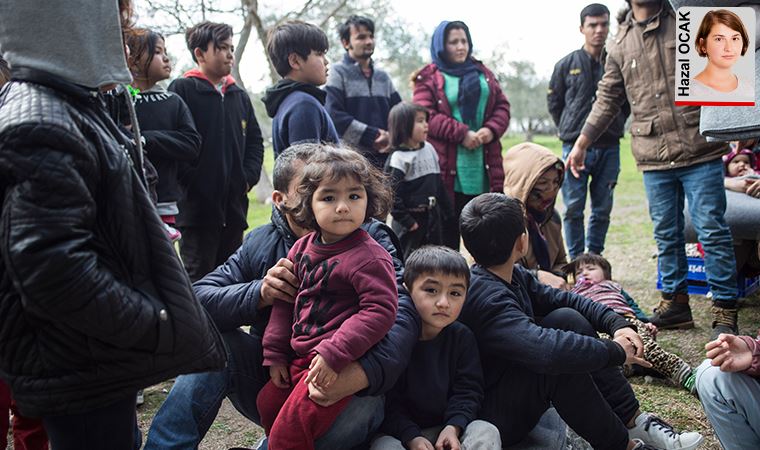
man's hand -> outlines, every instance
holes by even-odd
[[[651,363],[650,363],[644,359],[644,345],[640,336],[632,329],[627,327],[617,330],[614,334],[613,341],[619,344],[624,350],[626,354],[625,364],[636,364],[648,368],[652,367]]]
[[[390,149],[390,141],[388,132],[384,130],[379,130],[376,138],[373,144],[373,148],[380,153],[387,153]]]
[[[752,352],[747,343],[739,337],[728,334],[720,334],[716,340],[709,342],[705,345],[707,359],[712,359],[711,364],[714,366],[719,366],[721,371],[728,372],[737,372],[745,370],[751,366],[752,360]]]
[[[354,361],[347,366],[339,373],[336,381],[328,388],[322,388],[317,386],[313,383],[309,383],[309,398],[318,405],[327,407],[346,397],[353,395],[369,386],[369,382],[363,368],[358,362]]]
[[[480,140],[483,145],[490,143],[494,138],[494,134],[493,133],[490,129],[486,127],[483,127],[476,132],[476,133]]]
[[[337,373],[329,366],[321,355],[317,354],[312,360],[309,367],[309,372],[303,382],[306,384],[314,383],[317,387],[328,388],[337,378]]]
[[[468,130],[467,133],[461,143],[465,148],[471,150],[476,148],[482,145],[481,139],[479,135],[475,132],[471,130]]]
[[[457,428],[453,425],[446,425],[440,433],[438,437],[437,441],[435,445],[435,450],[461,450],[461,445],[458,436],[459,434]]]
[[[433,444],[424,437],[418,436],[413,439],[407,443],[407,447],[411,450],[435,450]]]
[[[294,266],[292,262],[286,258],[281,258],[273,267],[268,270],[262,282],[260,297],[259,308],[271,306],[275,300],[281,300],[290,303],[294,302],[298,290],[299,282],[294,273]]]
[[[556,289],[566,290],[570,290],[570,287],[563,278],[556,275],[550,272],[542,270],[537,270],[537,277],[540,282]]]
[[[585,164],[586,150],[591,143],[585,135],[581,134],[577,139],[565,162],[567,171],[568,169],[576,179],[580,177],[580,172],[585,169]]]
[[[754,179],[745,179],[744,193],[752,197],[756,198],[760,198],[760,179],[752,180]]]
[[[288,368],[286,365],[273,365],[269,367],[270,377],[274,385],[279,388],[285,389],[290,387],[290,380]]]
[[[408,231],[410,232],[415,231],[419,229],[419,226],[417,222],[415,222],[409,229]]]

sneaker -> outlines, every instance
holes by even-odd
[[[136,397],[136,406],[140,406],[145,403],[144,397],[144,393],[142,389],[138,391]]]
[[[653,414],[645,413],[641,413],[635,420],[635,426],[629,430],[629,438],[633,440],[637,439],[657,449],[670,450],[691,450],[695,449],[702,443],[703,437],[700,433],[694,432],[683,432],[679,433],[674,430],[672,426]]]
[[[711,309],[714,319],[712,323],[712,328],[711,341],[716,339],[720,333],[738,335],[738,308],[725,308],[713,305]]]
[[[636,444],[633,448],[633,450],[660,450],[650,445],[649,445],[638,439],[632,439],[632,441]]]
[[[690,307],[688,303],[688,294],[675,294],[675,297],[680,297],[679,300],[683,300],[684,296],[686,301],[677,302],[672,298],[665,298],[668,296],[673,297],[672,295],[663,293],[663,297],[658,307],[654,309],[654,313],[650,318],[651,323],[661,329],[689,329],[694,327],[694,323]]]

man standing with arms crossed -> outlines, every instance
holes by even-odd
[[[678,107],[674,105],[676,30],[675,12],[665,0],[626,0],[631,9],[622,18],[618,34],[608,47],[604,76],[599,84],[592,110],[567,160],[567,165],[576,178],[585,167],[586,151],[612,123],[626,100],[630,103],[633,116],[631,129],[633,154],[639,169],[643,171],[643,179],[658,249],[658,264],[663,286],[662,299],[651,320],[659,328],[689,328],[694,326],[688,298],[683,211],[686,199],[698,237],[705,250],[705,266],[708,283],[713,295],[713,339],[720,333],[737,333],[737,298],[736,267],[730,231],[724,219],[726,205],[721,157],[729,149],[725,143],[708,142],[699,133],[700,111],[698,107]]]
[[[609,127],[587,150],[584,163],[585,167],[578,178],[568,176],[561,187],[566,210],[563,223],[565,238],[571,261],[587,250],[598,255],[603,252],[613,204],[613,193],[620,170],[619,141],[623,134],[626,119],[630,112],[628,103],[624,102],[619,113],[615,116]],[[608,8],[601,4],[595,3],[587,6],[580,13],[580,31],[585,39],[583,47],[568,54],[556,64],[550,82],[547,98],[548,109],[559,131],[559,136],[563,143],[563,158],[567,158],[575,141],[578,137],[595,99],[597,84],[604,73],[604,45],[608,35],[610,15]],[[591,194],[591,213],[587,231],[584,236],[584,214],[587,192]]]

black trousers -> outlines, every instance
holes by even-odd
[[[197,281],[223,263],[242,245],[243,229],[237,227],[219,226],[193,226],[189,227],[181,227],[182,237],[179,244],[181,258],[192,282]]]
[[[454,192],[454,216],[448,219],[443,225],[443,245],[458,251],[460,248],[460,241],[461,239],[459,227],[459,220],[463,207],[471,200],[478,196],[476,195],[468,195],[456,192]]]
[[[140,445],[135,442],[136,434],[136,416],[135,393],[126,398],[108,406],[84,413],[62,416],[43,417],[43,422],[52,450],[133,450]]]
[[[537,423],[544,412],[553,405],[566,423],[596,449],[625,449],[629,439],[626,424],[640,407],[632,389],[618,366],[593,373],[569,374],[542,374],[521,368],[508,368],[496,385],[486,392],[480,416],[498,427],[504,446],[512,445],[524,439]],[[578,312],[569,308],[562,308],[552,312],[541,320],[540,325],[547,328],[570,330],[587,335],[596,335],[590,323]]]

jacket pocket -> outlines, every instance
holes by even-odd
[[[698,126],[700,122],[701,113],[699,107],[693,109],[687,110],[682,113],[686,125],[691,126]]]
[[[652,132],[653,124],[651,120],[645,121],[636,121],[632,122],[630,131],[631,131],[632,136],[649,136]]]
[[[636,121],[632,122],[630,130],[632,137],[631,149],[634,157],[637,163],[649,163],[656,160],[659,152],[660,144],[660,137],[653,133],[654,129],[654,125],[653,120],[646,120],[644,121]]]

